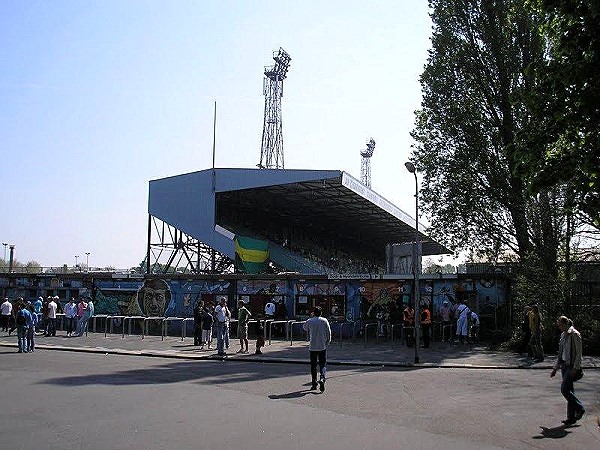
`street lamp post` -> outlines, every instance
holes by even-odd
[[[3,261],[6,262],[6,255],[7,247],[8,243],[2,243],[2,244],[4,247],[4,256]]]
[[[75,268],[79,267],[78,266],[78,261],[79,255],[75,255],[76,265],[75,263]]]
[[[90,272],[89,271],[89,258],[90,252],[85,252],[86,256],[86,271]]]
[[[415,245],[413,253],[413,264],[414,286],[414,304],[415,316],[414,325],[415,353],[414,360],[415,364],[419,364],[419,356],[418,352],[419,344],[420,318],[420,289],[419,285],[420,267],[420,244],[419,229],[418,190],[418,181],[414,164],[406,161],[405,166],[408,171],[414,175],[415,183]]]

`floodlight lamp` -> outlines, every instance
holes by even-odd
[[[409,161],[405,163],[405,166],[406,168],[409,172],[414,174],[416,171],[416,169],[413,163]]]

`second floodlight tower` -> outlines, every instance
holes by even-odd
[[[367,143],[367,149],[360,151],[361,157],[361,180],[363,184],[369,188],[371,188],[371,172],[370,159],[373,155],[375,148],[375,142],[372,137]]]
[[[265,97],[264,120],[260,161],[258,165],[259,168],[276,169],[284,169],[281,99],[283,95],[283,82],[286,77],[291,59],[290,55],[282,48],[277,51],[273,52],[274,65],[265,67],[263,83],[263,93]]]

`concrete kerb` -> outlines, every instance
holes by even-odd
[[[308,365],[308,359],[268,357],[264,357],[252,355],[242,356],[231,355],[221,356],[213,354],[205,355],[193,355],[170,351],[136,350],[119,349],[99,347],[80,347],[45,345],[37,345],[36,349],[85,353],[151,357],[187,360],[220,361],[251,362],[286,364],[297,364]],[[442,369],[495,370],[551,370],[553,365],[539,365],[533,366],[520,364],[516,365],[463,364],[451,363],[429,363],[425,362],[417,364],[405,361],[374,361],[352,360],[328,360],[327,364],[333,366],[354,366],[379,368],[388,367],[396,368],[417,369],[438,368]],[[0,347],[18,348],[17,344],[0,342]],[[589,366],[583,366],[583,370],[599,370],[599,367]]]

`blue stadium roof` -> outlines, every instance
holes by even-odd
[[[414,240],[415,219],[347,173],[336,170],[245,169],[235,168],[219,168],[199,171],[150,181],[148,213],[173,226],[233,259],[235,255],[233,239],[235,234],[270,235],[289,227],[301,228],[310,233],[321,233],[355,250],[358,255],[376,251],[385,254],[386,243],[410,242]],[[451,252],[421,232],[424,256]],[[420,232],[427,230],[419,223]],[[412,184],[406,189],[413,189]]]

